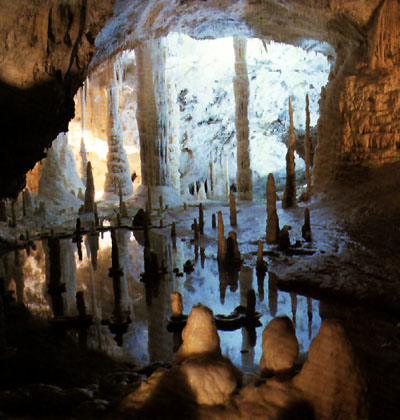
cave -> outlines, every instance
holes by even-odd
[[[400,6],[397,0],[328,1],[124,0],[30,2],[5,0],[0,25],[0,86],[3,153],[0,157],[0,418],[238,419],[399,419],[400,333],[398,320],[400,296],[398,260],[400,200],[399,51]]]

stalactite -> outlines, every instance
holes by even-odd
[[[87,164],[87,173],[86,178],[87,180],[85,194],[84,211],[87,212],[94,213],[95,193],[94,181],[93,176],[91,163],[89,161]]]
[[[293,109],[291,103],[291,99],[289,96],[289,112],[290,120],[289,137],[288,148],[286,156],[286,182],[285,189],[282,201],[282,208],[286,209],[292,207],[296,205],[296,185],[295,162],[294,157],[295,137],[293,119]]]
[[[232,227],[236,227],[237,225],[237,216],[236,205],[235,196],[233,192],[231,190],[230,195],[230,201],[229,199],[230,205],[230,224]]]
[[[311,175],[310,171],[311,167],[311,154],[310,131],[310,120],[309,101],[309,97],[307,93],[306,96],[306,119],[305,138],[304,142],[305,152],[305,170],[307,186],[307,193],[310,194],[311,192]]]
[[[224,261],[226,257],[226,240],[224,234],[224,227],[223,216],[221,211],[220,211],[216,214],[218,214],[218,257],[217,255],[218,261]]]
[[[110,86],[108,90],[107,136],[108,147],[107,160],[107,170],[104,187],[104,194],[105,198],[112,198],[119,194],[119,188],[121,188],[124,198],[133,195],[133,188],[127,155],[124,148],[123,133],[123,129],[120,121],[119,112],[119,92],[122,76],[119,70],[118,62],[109,64],[108,72],[110,80]]]
[[[238,199],[248,200],[252,200],[253,195],[252,172],[250,165],[249,144],[249,128],[248,113],[249,91],[249,84],[246,60],[246,50],[247,40],[244,38],[234,38],[233,42],[235,57],[235,75],[233,82],[235,101],[235,121],[237,145],[237,169],[236,180],[238,195]]]
[[[266,189],[267,191],[267,217],[266,236],[266,240],[267,244],[273,244],[278,243],[279,239],[279,219],[277,214],[276,205],[276,190],[274,178],[272,172],[268,176]]]

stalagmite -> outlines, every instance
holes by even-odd
[[[189,389],[193,392],[197,404],[211,405],[222,404],[228,400],[236,388],[241,379],[241,374],[234,366],[230,360],[223,357],[221,353],[220,342],[212,311],[208,308],[200,304],[193,306],[185,327],[182,332],[182,338],[183,342],[174,359],[173,363],[185,377],[189,385]]]
[[[310,213],[309,208],[305,208],[304,215],[304,224],[302,227],[302,236],[305,240],[307,242],[311,242],[312,240],[311,228],[310,223]]]
[[[199,235],[198,228],[197,219],[194,219],[194,222],[192,226],[194,233],[194,240],[198,240],[199,239]]]
[[[204,216],[203,207],[201,203],[199,205],[199,232],[200,234],[204,234]]]
[[[311,167],[311,153],[310,130],[310,120],[309,101],[309,97],[307,93],[306,96],[306,119],[305,138],[304,142],[305,154],[305,170],[307,186],[307,193],[310,194],[311,192],[311,175],[310,171]]]
[[[230,201],[230,224],[232,227],[236,227],[237,225],[237,220],[236,203],[235,196],[233,192],[231,190],[230,194],[229,199],[230,197],[229,203]]]
[[[124,147],[123,134],[123,130],[119,115],[119,92],[122,76],[118,62],[109,63],[108,73],[111,81],[108,91],[107,137],[108,144],[107,163],[107,170],[104,187],[104,198],[113,198],[118,195],[120,188],[124,198],[133,195],[133,188],[127,155]]]
[[[86,180],[85,200],[84,205],[84,212],[89,213],[94,213],[95,193],[94,181],[93,176],[91,163],[89,162],[87,163]]]
[[[300,372],[293,380],[293,384],[303,392],[306,398],[311,404],[314,410],[316,419],[320,420],[341,419],[369,419],[367,403],[368,391],[367,378],[351,342],[348,337],[341,321],[337,319],[327,319],[322,321],[319,332],[309,346],[308,359],[304,364]]]
[[[212,228],[215,229],[216,227],[216,216],[214,212],[212,215]]]
[[[182,200],[179,194],[171,185],[169,170],[168,143],[168,103],[167,86],[165,78],[165,42],[163,38],[144,41],[135,48],[137,74],[138,80],[137,93],[137,103],[136,118],[139,132],[142,184],[135,193],[133,200],[139,201],[145,199],[147,186],[152,186],[152,193],[158,197],[162,193],[164,200],[164,204],[170,208],[182,205]]]
[[[228,262],[238,263],[241,259],[241,255],[239,249],[237,239],[237,235],[235,231],[230,231],[228,235],[228,237],[226,241],[226,254],[225,261]]]
[[[258,276],[260,275],[264,276],[266,271],[267,271],[267,266],[268,264],[264,261],[263,256],[263,244],[261,240],[259,240],[258,243],[257,255],[256,266],[256,271]]]
[[[290,236],[289,231],[291,228],[290,226],[286,225],[284,225],[279,234],[279,249],[283,251],[286,251],[290,246]]]
[[[159,197],[159,208],[161,212],[162,212],[164,208],[163,205],[163,198],[161,194]]]
[[[85,187],[87,182],[86,176],[87,178],[87,163],[88,165],[87,153],[84,139],[82,136],[81,140],[80,149],[80,159],[81,163],[80,168],[80,174],[83,183]]]
[[[217,255],[218,261],[224,261],[226,257],[227,250],[227,246],[226,241],[224,234],[224,225],[222,213],[220,210],[217,214],[218,214],[218,257]]]
[[[172,317],[178,318],[182,316],[183,311],[182,296],[179,292],[174,292],[170,294],[171,299]]]
[[[262,335],[262,356],[260,360],[260,366],[261,372],[265,374],[270,372],[281,373],[292,370],[299,353],[299,345],[292,322],[287,316],[275,317],[265,328]]]
[[[279,219],[277,214],[276,205],[276,189],[275,184],[274,177],[271,172],[268,176],[266,189],[267,191],[267,215],[266,236],[266,240],[267,244],[273,244],[278,243],[279,239],[279,231],[280,233],[279,224]]]
[[[249,127],[248,114],[249,92],[249,83],[247,71],[246,56],[246,50],[247,40],[244,38],[234,38],[233,42],[235,57],[235,75],[233,82],[235,101],[235,121],[237,145],[237,168],[236,181],[238,194],[238,198],[244,200],[252,200],[253,194],[252,175],[252,171],[250,167],[249,142]]]
[[[293,121],[293,109],[291,103],[291,99],[289,96],[289,112],[290,120],[289,137],[288,148],[286,156],[286,183],[283,197],[282,202],[282,208],[286,209],[292,207],[296,205],[296,183],[295,164],[294,155],[295,141],[295,137]]]

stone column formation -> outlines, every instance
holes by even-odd
[[[162,39],[145,41],[135,49],[138,77],[138,89],[136,117],[139,131],[140,141],[140,148],[142,179],[142,184],[147,185],[156,186],[169,184],[169,179],[168,158],[167,153],[168,147],[167,124],[168,119],[167,94],[165,79],[165,51],[164,44]]]
[[[306,120],[305,137],[305,141],[304,145],[305,149],[305,170],[307,186],[307,193],[311,193],[311,175],[310,171],[311,165],[311,155],[310,132],[310,120],[309,101],[309,97],[307,93],[306,96]]]
[[[248,113],[249,91],[249,84],[246,61],[246,48],[247,40],[244,38],[234,38],[233,42],[235,57],[235,75],[233,82],[235,101],[235,120],[237,144],[237,173],[236,177],[238,196],[239,199],[248,200],[252,200],[253,194],[252,175],[252,171],[250,167],[249,144],[249,130]]]
[[[92,167],[90,162],[88,162],[87,167],[87,177],[86,175],[87,180],[85,193],[84,210],[87,213],[94,213],[95,195],[94,179],[93,178]]]
[[[286,182],[285,189],[282,201],[282,208],[287,209],[285,208],[293,207],[296,203],[296,186],[295,163],[294,156],[295,138],[293,120],[293,109],[291,103],[291,99],[289,96],[289,110],[290,122],[289,135],[288,150],[286,156]]]
[[[276,188],[274,178],[272,172],[268,176],[266,189],[267,191],[267,217],[266,236],[266,240],[267,244],[274,244],[278,242],[280,229],[279,228],[279,219],[277,214],[276,205]]]
[[[105,180],[104,191],[105,197],[119,195],[119,189],[120,187],[124,198],[133,194],[133,188],[127,155],[124,148],[123,141],[123,130],[119,116],[119,86],[121,82],[122,75],[119,68],[118,63],[111,63],[109,67],[110,86],[108,90],[108,104],[107,127],[108,155],[107,153],[107,172]]]

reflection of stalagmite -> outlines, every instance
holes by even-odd
[[[308,324],[308,338],[311,339],[312,333],[312,321],[313,317],[312,308],[312,299],[309,297],[307,297],[307,306]]]
[[[286,183],[283,197],[282,202],[282,208],[286,209],[287,208],[292,207],[296,205],[296,185],[295,162],[294,156],[295,142],[295,138],[293,120],[293,111],[291,103],[291,99],[289,96],[289,114],[290,118],[289,139],[288,148],[286,156]]]
[[[275,273],[269,273],[268,280],[268,291],[269,309],[271,316],[275,316],[277,312],[278,304],[278,294],[277,281],[278,279]]]
[[[318,420],[343,419],[369,419],[367,408],[367,389],[366,376],[361,367],[360,362],[341,322],[335,319],[328,319],[322,321],[319,333],[310,344],[308,355],[308,359],[303,366],[300,372],[293,380],[293,384],[302,391],[306,398],[311,404]]]
[[[200,234],[204,235],[204,213],[202,203],[200,203],[199,206],[199,230]]]
[[[122,82],[122,76],[118,63],[111,63],[108,70],[110,81],[110,86],[108,90],[107,136],[108,145],[107,162],[107,170],[104,187],[104,196],[107,198],[113,198],[119,194],[120,188],[124,198],[133,194],[133,188],[127,155],[123,143],[123,129],[120,121],[119,112],[119,89]]]
[[[224,227],[223,216],[221,211],[220,211],[216,214],[218,214],[218,261],[222,261],[225,260],[226,256],[227,248],[226,240],[224,234]]]
[[[85,194],[84,211],[90,213],[94,213],[95,195],[95,191],[94,180],[92,170],[91,162],[88,162],[87,166],[86,177],[86,187]]]
[[[297,302],[298,302],[296,293],[291,292],[290,295],[291,301],[292,319],[294,327],[295,329],[296,327],[296,322],[297,306]]]
[[[69,240],[60,240],[60,257],[61,277],[61,281],[65,286],[65,315],[73,315],[75,308],[76,286],[77,274],[77,270],[73,243]]]
[[[61,273],[60,250],[60,242],[58,238],[48,238],[49,256],[49,271],[50,275],[48,287],[48,292],[51,297],[52,303],[53,312],[55,317],[62,316],[64,315],[64,304],[63,300],[62,295],[65,291],[65,284],[61,283]]]
[[[235,57],[235,75],[233,82],[235,101],[235,121],[237,145],[237,172],[236,179],[238,194],[238,198],[244,200],[251,200],[253,196],[252,173],[250,165],[249,142],[249,127],[248,114],[249,92],[249,83],[247,71],[246,56],[246,48],[247,40],[244,38],[234,38],[233,42]]]
[[[229,199],[230,197],[230,225],[233,227],[237,226],[237,219],[236,204],[235,197],[232,191],[230,193]]]
[[[267,217],[266,236],[266,240],[267,244],[274,244],[278,242],[279,238],[279,221],[276,208],[276,188],[274,178],[272,172],[268,176],[266,189],[267,191]]]
[[[265,328],[262,335],[262,356],[260,362],[260,368],[262,373],[267,373],[271,372],[280,373],[288,372],[292,370],[299,353],[299,344],[296,337],[295,330],[291,321],[287,316],[275,317]]]

